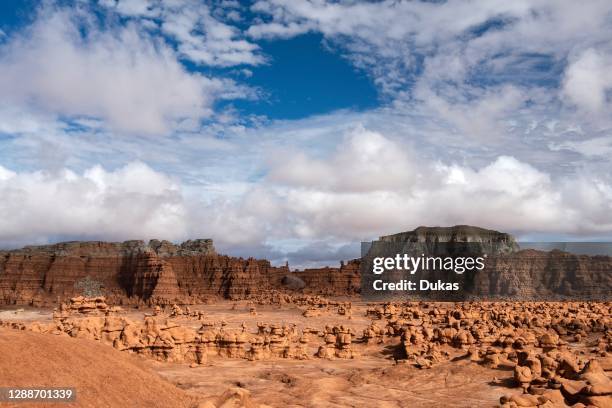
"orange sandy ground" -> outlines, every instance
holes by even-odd
[[[211,357],[205,365],[192,368],[185,364],[159,362],[115,350],[111,347],[89,340],[0,329],[0,386],[71,386],[77,388],[77,404],[54,404],[46,406],[113,407],[195,407],[205,399],[221,395],[231,387],[249,390],[253,407],[262,404],[275,407],[493,407],[498,405],[500,396],[518,392],[512,385],[513,368],[489,369],[460,357],[466,352],[457,351],[452,360],[424,370],[404,364],[394,364],[392,345],[362,346],[359,359],[332,361],[314,358],[306,361],[282,359],[251,362],[246,360]],[[353,319],[335,314],[305,318],[297,306],[257,306],[257,316],[250,315],[246,302],[239,302],[233,311],[231,302],[224,301],[213,305],[192,306],[194,310],[206,310],[208,320],[225,320],[229,327],[237,327],[245,321],[251,331],[256,330],[256,322],[279,323],[294,323],[300,328],[308,326],[321,328],[328,324],[345,324],[360,333],[371,321],[365,314],[365,304],[353,303]],[[29,310],[20,313],[19,320],[51,321],[51,311]],[[142,318],[144,310],[131,310],[126,313],[131,318]],[[201,321],[176,319],[182,324],[199,327]],[[12,312],[3,311],[3,319]],[[46,405],[38,403],[31,406],[42,407]],[[25,403],[14,407],[27,407]]]

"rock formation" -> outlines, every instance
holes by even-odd
[[[415,257],[437,257],[458,256],[485,257],[483,270],[468,270],[458,274],[451,270],[434,270],[420,271],[419,279],[425,278],[433,282],[458,282],[461,292],[433,290],[435,298],[427,294],[420,299],[440,300],[540,300],[610,300],[612,295],[612,257],[582,255],[556,250],[546,251],[530,249],[521,250],[513,237],[505,233],[476,227],[459,225],[452,227],[420,227],[415,230],[381,237],[372,243],[368,252],[361,260],[364,268],[370,271],[372,259],[376,257],[393,257],[400,253]],[[374,297],[378,295],[391,296],[393,292],[379,292],[372,290],[372,282],[381,276],[368,273],[362,283],[362,293]],[[408,272],[392,270],[385,273],[388,281],[399,281],[410,277]],[[412,299],[419,298],[420,293],[409,293]]]
[[[512,252],[518,250],[518,245],[512,235],[496,231],[473,226],[463,225],[459,225],[451,227],[428,227],[422,226],[410,231],[385,236],[381,236],[379,242],[396,243],[426,244],[447,243],[470,243],[477,244],[486,250],[495,247],[497,251],[506,252]]]
[[[353,295],[359,293],[361,281],[360,274],[360,260],[351,260],[346,263],[342,262],[339,268],[330,267],[309,269],[294,272],[292,275],[301,279],[304,283],[304,291],[307,293],[316,293],[326,295]]]
[[[211,240],[194,240],[175,245],[167,241],[151,240],[148,244],[141,241],[128,241],[121,243],[95,242],[71,242],[41,246],[31,246],[18,250],[0,251],[0,304],[30,304],[34,305],[53,304],[77,295],[95,296],[104,294],[110,304],[147,302],[160,304],[185,303],[204,300],[208,296],[234,297],[243,298],[280,285],[280,279],[289,273],[288,267],[272,267],[269,261],[263,260],[235,258],[217,254]]]
[[[266,260],[236,258],[216,253],[212,240],[190,240],[178,245],[166,241],[86,242],[69,242],[52,245],[26,247],[18,250],[0,251],[0,304],[55,305],[77,295],[94,296],[104,295],[109,304],[157,304],[162,305],[204,303],[216,297],[235,299],[250,298],[257,302],[286,303],[288,294],[319,294],[331,296],[351,296],[361,293],[364,288],[360,269],[367,258],[341,262],[340,267],[329,267],[290,272],[288,265],[274,267]],[[612,257],[577,255],[555,250],[551,251],[520,250],[510,234],[468,226],[419,228],[413,231],[380,237],[372,246],[387,244],[400,245],[420,245],[424,248],[435,248],[440,245],[475,245],[481,252],[494,255],[488,259],[485,269],[477,274],[466,273],[460,276],[475,296],[537,300],[560,296],[607,300],[612,293]],[[350,311],[344,310],[345,315],[350,316]]]
[[[273,361],[283,359],[304,360],[308,359],[345,360],[346,366],[363,358],[370,362],[379,357],[396,366],[402,365],[438,371],[445,366],[451,374],[458,367],[486,368],[493,379],[492,385],[503,383],[507,389],[499,402],[504,407],[530,406],[580,406],[609,407],[612,400],[612,302],[392,302],[368,304],[343,302],[305,294],[285,294],[273,292],[271,307],[262,307],[251,327],[246,322],[202,319],[202,313],[209,305],[187,306],[158,306],[139,311],[135,309],[111,309],[102,297],[76,297],[61,305],[50,320],[32,321],[27,312],[3,313],[0,327],[99,341],[126,353],[135,353],[154,360],[181,363],[193,368],[203,365],[219,365],[222,359],[239,359]],[[324,309],[328,314],[324,323],[315,317],[309,321],[310,326],[279,322],[277,312],[282,310],[283,321],[290,310],[298,318],[302,307],[282,307],[281,300],[294,305]],[[217,310],[218,316],[225,320],[229,311],[247,317],[252,301],[223,301],[226,310]],[[350,321],[346,315],[332,313],[334,309],[353,312],[358,318]]]

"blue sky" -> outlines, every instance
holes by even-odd
[[[340,109],[362,110],[373,108],[380,105],[377,90],[365,73],[357,69],[341,56],[326,49],[321,35],[313,34],[306,34],[287,40],[266,40],[261,43],[262,53],[268,56],[270,63],[251,69],[252,76],[245,79],[247,83],[262,90],[264,97],[256,100],[236,101],[232,104],[243,114],[263,115],[270,119],[299,119],[314,115],[323,114]]]
[[[299,265],[327,263],[358,255],[358,241],[423,225],[473,224],[511,232],[526,239],[609,239],[612,235],[612,123],[612,8],[607,1],[542,3],[537,1],[376,2],[260,0],[256,2],[181,0],[6,1],[0,3],[0,195],[0,247],[73,239],[167,239],[175,241],[211,236],[223,252],[262,256]]]
[[[0,22],[5,32],[21,27],[31,18],[30,12],[32,7],[39,3],[37,2],[15,0],[7,0],[0,3]]]
[[[299,119],[340,109],[362,110],[380,106],[378,91],[365,71],[358,69],[339,53],[329,49],[323,36],[318,33],[307,33],[290,39],[264,39],[259,42],[260,54],[266,57],[267,62],[254,66],[247,64],[237,64],[226,67],[200,65],[188,60],[181,60],[187,71],[236,78],[260,92],[259,98],[220,101],[216,107],[220,109],[232,107],[238,110],[241,115],[260,115],[272,120],[279,119]],[[21,29],[35,18],[35,7],[40,7],[41,2],[32,0],[24,1],[9,0],[0,4],[0,27],[6,33],[11,33]],[[110,18],[104,8],[95,6],[94,2],[90,11],[104,18]],[[78,2],[65,1],[58,4],[75,7]],[[255,18],[248,10],[249,3],[245,3],[245,15]],[[165,36],[166,41],[174,42],[171,37]],[[246,22],[237,25],[248,28]]]

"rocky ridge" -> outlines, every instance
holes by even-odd
[[[504,252],[512,252],[518,250],[519,247],[514,237],[510,234],[478,227],[465,225],[458,225],[450,227],[431,227],[421,226],[411,231],[404,232],[379,237],[379,242],[394,243],[408,243],[412,244],[419,243],[423,244],[430,243],[468,243],[486,245],[494,245],[499,248],[503,248]]]
[[[287,267],[274,267],[266,260],[236,258],[218,254],[215,250],[211,239],[187,241],[177,246],[167,241],[152,240],[147,243],[143,241],[109,242],[69,242],[52,245],[32,246],[10,251],[0,251],[0,304],[30,304],[35,305],[56,304],[61,300],[83,294],[94,296],[104,294],[111,304],[130,304],[142,302],[164,304],[179,301],[183,303],[198,302],[208,297],[219,296],[228,298],[244,297],[278,285],[281,278],[289,272]]]
[[[288,265],[274,267],[268,260],[237,258],[217,253],[211,239],[189,240],[179,245],[163,240],[112,242],[68,242],[51,245],[31,246],[16,250],[0,251],[0,304],[56,305],[69,298],[80,295],[93,296],[105,295],[109,304],[181,304],[200,303],[215,297],[238,299],[250,298],[272,290],[334,296],[352,296],[361,292],[361,258],[342,263],[337,267],[327,267],[291,272]],[[380,237],[372,246],[391,243],[400,247],[417,244],[423,247],[476,245],[482,252],[495,254],[484,271],[470,278],[470,284],[475,295],[524,298],[534,300],[554,295],[602,300],[607,300],[612,292],[612,257],[576,255],[560,251],[521,250],[512,236],[501,232],[468,226],[448,227],[420,227],[412,231]]]
[[[404,253],[417,257],[423,254],[443,257],[452,254],[463,256],[487,256],[484,269],[480,271],[471,271],[458,275],[452,272],[438,271],[428,271],[421,276],[433,281],[439,280],[446,281],[451,279],[460,283],[462,291],[457,298],[451,298],[456,294],[449,293],[435,294],[437,300],[573,300],[610,300],[612,295],[612,256],[590,256],[556,250],[546,251],[530,249],[522,249],[511,234],[470,226],[461,225],[452,227],[420,227],[412,231],[380,237],[378,241],[373,241],[368,253],[362,258],[362,262],[369,262],[373,257],[386,256]],[[405,278],[405,274],[392,271],[398,279]]]

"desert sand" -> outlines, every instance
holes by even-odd
[[[423,301],[366,302],[361,287],[360,259],[340,263],[340,267],[291,271],[288,265],[274,266],[266,260],[236,258],[216,253],[211,240],[188,241],[179,245],[165,241],[71,242],[25,248],[0,253],[0,385],[74,387],[78,390],[75,406],[142,407],[441,407],[612,407],[612,304],[609,300],[612,256],[583,256],[557,251],[520,250],[512,235],[466,226],[422,228],[381,238],[385,242],[457,245],[476,242],[483,254],[495,247],[502,251],[489,270],[472,276],[477,288],[490,288],[489,295],[519,295],[515,301]],[[546,293],[590,301],[544,302]]]
[[[77,402],[67,404],[89,407],[147,406],[152,407],[190,407],[193,401],[185,392],[161,378],[144,365],[142,360],[94,341],[85,339],[72,339],[66,336],[54,336],[26,331],[18,331],[2,328],[0,332],[0,384],[5,387],[74,387],[77,391]],[[12,404],[0,402],[1,406],[25,407],[62,406],[65,403],[18,403]]]
[[[209,304],[140,308],[108,306],[103,298],[74,298],[57,309],[13,308],[0,312],[0,344],[3,356],[0,362],[0,381],[3,385],[72,386],[77,388],[77,406],[103,406],[226,407],[230,406],[317,407],[403,407],[586,406],[607,407],[612,405],[610,303],[369,303],[341,298],[273,293],[256,299],[236,301],[222,300]]]

